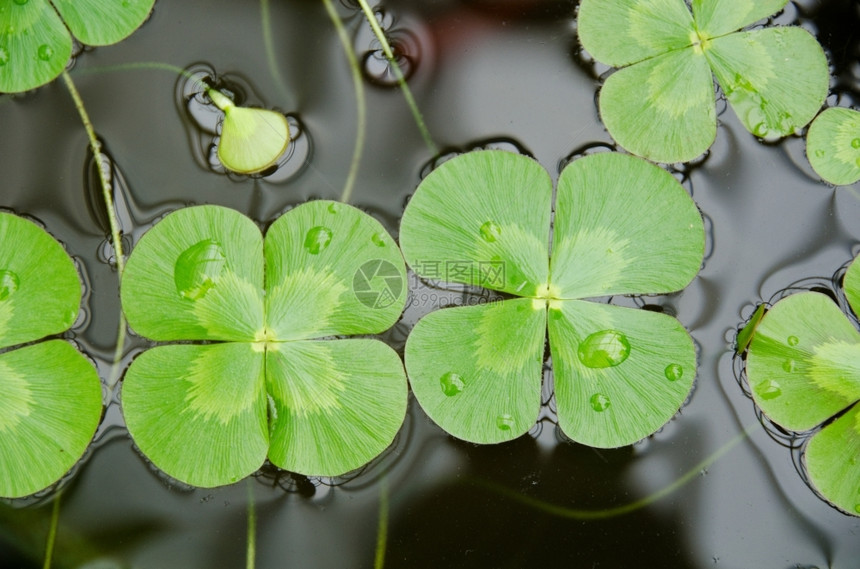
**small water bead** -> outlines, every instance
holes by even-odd
[[[799,339],[797,336],[792,335],[787,337],[787,342],[789,346],[794,346],[798,345],[799,341]]]
[[[371,240],[376,247],[385,247],[386,245],[383,235],[379,233],[376,233],[372,235]]]
[[[795,360],[791,359],[788,359],[784,361],[782,365],[782,369],[787,373],[793,373],[795,370],[796,364]]]
[[[327,208],[328,212],[332,214],[337,214],[339,210],[339,204],[335,203],[330,203]]]
[[[43,61],[48,61],[53,57],[54,53],[53,48],[46,44],[42,44],[38,49],[37,54],[39,59]]]
[[[226,267],[226,257],[220,243],[213,239],[207,239],[199,242],[186,249],[177,259],[174,269],[174,277],[175,285],[180,297],[190,300],[199,300],[214,286]]]
[[[482,224],[479,231],[481,236],[483,240],[489,243],[495,242],[500,236],[501,232],[501,228],[497,224],[492,221],[487,221]]]
[[[821,149],[817,149],[815,152],[815,156],[819,158],[823,158],[826,154],[826,152],[825,151]]]
[[[451,397],[457,395],[463,391],[465,384],[461,377],[457,374],[452,372],[447,372],[440,377],[440,384],[443,392],[446,396]]]
[[[4,270],[0,270],[0,301],[5,301],[17,291],[20,283],[18,275],[12,271]]]
[[[497,417],[496,422],[497,427],[501,430],[506,431],[511,430],[514,426],[514,418],[509,414],[502,414]]]
[[[318,254],[329,246],[333,235],[331,230],[324,226],[316,226],[308,230],[304,243],[305,250],[314,255]]]
[[[28,2],[28,0],[14,0],[15,4],[20,5],[26,5]]]
[[[763,138],[767,136],[769,132],[769,126],[764,122],[760,122],[754,126],[752,131],[755,136]]]
[[[593,410],[597,412],[602,412],[606,410],[611,404],[611,403],[608,397],[600,393],[595,393],[590,399],[590,404]]]
[[[617,366],[624,362],[630,354],[631,347],[626,335],[613,330],[602,330],[589,335],[579,346],[577,352],[580,361],[586,366],[592,368],[605,368]]]
[[[778,382],[772,380],[768,380],[761,383],[756,387],[756,391],[763,400],[770,400],[782,395],[781,387]]]
[[[9,59],[9,55],[7,49],[3,47],[0,47],[0,66],[4,66],[7,63]]]
[[[670,364],[665,368],[664,373],[666,378],[670,381],[676,381],[680,379],[683,375],[683,367],[678,364]]]
[[[851,142],[851,146],[856,149],[860,149],[860,138],[854,138]]]

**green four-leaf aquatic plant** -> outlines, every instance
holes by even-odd
[[[501,151],[477,151],[461,155],[442,164],[422,181],[404,212],[399,240],[407,262],[419,276],[475,285],[507,293],[513,298],[483,305],[437,310],[419,320],[406,342],[405,361],[413,392],[429,416],[446,431],[463,440],[489,444],[513,439],[533,427],[539,413],[545,340],[548,329],[559,423],[563,431],[574,440],[597,447],[614,447],[632,443],[655,432],[675,414],[689,393],[696,373],[696,354],[688,333],[677,320],[664,314],[587,301],[591,297],[630,294],[653,294],[681,290],[696,275],[703,260],[704,236],[702,219],[692,199],[669,173],[636,157],[614,153],[600,153],[575,160],[559,175],[553,219],[553,186],[547,171],[530,158]]]
[[[78,461],[91,441],[101,417],[102,393],[98,375],[92,363],[67,341],[56,339],[35,342],[40,339],[66,331],[76,320],[81,303],[81,284],[74,264],[61,245],[41,228],[26,219],[7,213],[0,213],[0,355],[0,496],[13,498],[32,494],[54,483]]]
[[[149,14],[155,0],[5,0],[0,7],[0,92],[20,92],[30,90],[50,82],[63,71],[72,53],[72,35],[84,45],[101,46],[116,43],[128,36],[140,26]]]
[[[807,133],[807,156],[813,168],[822,179],[835,185],[850,185],[860,180],[860,112],[852,109],[834,107],[824,111],[814,120]]]
[[[235,482],[258,469],[266,457],[278,467],[308,475],[338,475],[368,463],[391,443],[405,416],[408,386],[400,358],[391,348],[376,339],[326,339],[331,336],[376,334],[392,326],[405,305],[405,266],[397,245],[377,221],[351,206],[329,201],[312,201],[286,212],[269,227],[265,239],[253,221],[235,211],[217,206],[190,207],[171,213],[145,234],[131,254],[121,285],[122,304],[129,323],[138,334],[159,342],[176,342],[149,349],[134,360],[123,381],[122,402],[128,430],[141,451],[162,471],[190,485],[209,487]]]
[[[754,333],[747,356],[746,371],[753,398],[764,414],[780,426],[795,432],[813,431],[805,449],[804,462],[811,482],[821,495],[841,509],[854,515],[860,515],[860,386],[860,333],[830,298],[818,292],[802,292],[782,299],[766,312]],[[845,294],[854,313],[860,313],[860,263],[855,259],[844,277]]]
[[[770,140],[796,133],[813,118],[825,99],[829,84],[828,64],[822,48],[811,34],[796,26],[737,31],[782,9],[788,0],[692,0],[690,10],[684,0],[582,0],[578,15],[578,35],[583,46],[596,60],[620,68],[605,81],[599,96],[600,115],[608,131],[621,146],[633,153],[660,162],[688,161],[708,150],[716,135],[714,75],[729,103],[745,127],[756,136]]]

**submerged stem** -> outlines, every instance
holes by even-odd
[[[248,478],[247,486],[248,494],[248,506],[247,515],[248,519],[247,534],[247,542],[246,569],[254,569],[255,565],[256,547],[256,514],[253,487],[253,478]]]
[[[62,493],[60,490],[56,495],[53,503],[49,531],[46,542],[45,554],[44,558],[43,569],[50,569],[52,561],[58,526],[60,507],[60,502]]]
[[[661,499],[675,491],[699,475],[701,471],[715,462],[748,436],[752,430],[760,426],[759,423],[755,423],[726,443],[709,456],[695,465],[686,473],[663,488],[651,494],[633,502],[624,505],[611,508],[597,510],[569,508],[551,503],[519,493],[507,487],[487,481],[478,481],[478,485],[482,486],[546,513],[570,519],[587,520],[608,519],[633,512],[651,504]]]
[[[433,154],[438,154],[438,149],[433,141],[419,108],[407,83],[405,77],[396,60],[392,49],[378,21],[366,0],[358,0],[358,1],[373,32],[380,44],[386,57],[394,72],[396,78],[421,134],[424,141]]]
[[[277,65],[273,42],[269,4],[269,0],[261,0],[260,4],[261,10],[261,18],[262,34],[267,61],[270,73],[274,79],[279,93],[287,101],[289,97],[285,82]]]
[[[387,479],[383,478],[380,485],[379,508],[379,514],[376,549],[374,565],[374,569],[384,569],[385,555],[387,547],[387,538],[389,518],[389,492]]]
[[[97,169],[110,229],[110,235],[115,257],[118,276],[121,280],[125,265],[120,231],[115,209],[111,186],[101,165],[101,146],[79,93],[68,71],[64,70],[62,76],[84,126],[94,158],[97,162]],[[110,375],[106,384],[110,394],[118,379],[118,367],[121,360],[124,347],[126,332],[126,324],[124,314],[120,310],[116,345]]]
[[[366,128],[366,104],[360,66],[348,35],[335,9],[330,0],[323,0],[323,3],[330,18],[337,31],[340,42],[349,61],[355,91],[357,111],[356,135],[353,154],[348,175],[344,187],[341,198],[342,202],[349,203],[363,153]]]

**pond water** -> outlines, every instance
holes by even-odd
[[[556,427],[549,389],[540,422],[528,435],[502,445],[476,446],[446,436],[411,399],[406,421],[392,448],[364,470],[333,480],[309,479],[266,468],[249,482],[213,489],[190,489],[159,475],[135,449],[125,429],[115,395],[94,443],[64,488],[54,567],[241,567],[245,564],[248,496],[253,493],[257,516],[256,567],[374,568],[381,503],[388,517],[384,567],[520,568],[558,565],[602,568],[647,565],[677,568],[851,568],[860,566],[860,518],[844,515],[818,498],[796,472],[791,451],[769,436],[737,381],[731,343],[756,304],[790,287],[832,286],[829,279],[860,251],[860,184],[835,189],[819,181],[805,161],[802,138],[769,145],[755,141],[730,111],[721,114],[716,143],[703,161],[678,172],[705,216],[709,247],[701,274],[681,294],[613,302],[657,304],[689,328],[700,354],[695,391],[680,413],[656,435],[630,447],[601,451],[566,441]],[[252,1],[159,2],[150,20],[124,43],[82,53],[71,72],[114,164],[121,221],[130,247],[161,215],[182,205],[210,203],[232,207],[264,224],[289,207],[313,198],[338,199],[349,169],[356,126],[356,104],[349,68],[335,31],[320,2],[289,0],[270,5],[274,62],[266,60],[260,4]],[[597,73],[578,53],[572,0],[386,0],[381,20],[411,53],[409,83],[440,153],[488,145],[529,152],[556,178],[563,161],[588,147],[613,144],[596,115]],[[98,203],[92,197],[86,136],[65,86],[57,81],[23,97],[0,97],[0,206],[39,219],[76,259],[86,279],[85,310],[72,332],[107,377],[119,312],[116,274],[105,261],[108,252]],[[208,140],[181,99],[187,84],[170,71],[141,69],[108,71],[103,68],[133,62],[164,62],[193,71],[207,70],[245,93],[246,101],[293,114],[305,137],[286,170],[269,178],[231,177],[208,168]],[[436,153],[423,139],[399,90],[387,88],[391,71],[372,54],[367,60],[367,140],[352,203],[376,216],[395,236],[404,205]],[[860,106],[860,3],[851,0],[809,1],[790,4],[777,23],[801,22],[825,46],[835,73],[829,105]],[[51,506],[51,496],[0,504],[0,567],[40,567]],[[399,325],[382,337],[398,349],[417,318],[443,302],[463,301],[459,293],[432,289],[412,280],[413,300]],[[645,498],[692,471],[693,478],[673,492],[631,513],[590,519],[581,512],[605,511]],[[360,54],[374,48],[372,36],[350,0],[337,5]],[[748,435],[706,467],[702,462],[750,428]],[[126,362],[147,344],[131,336]]]

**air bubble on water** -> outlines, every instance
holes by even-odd
[[[310,254],[317,255],[328,247],[331,241],[333,234],[330,228],[323,226],[315,226],[308,230],[305,237],[304,247]]]

